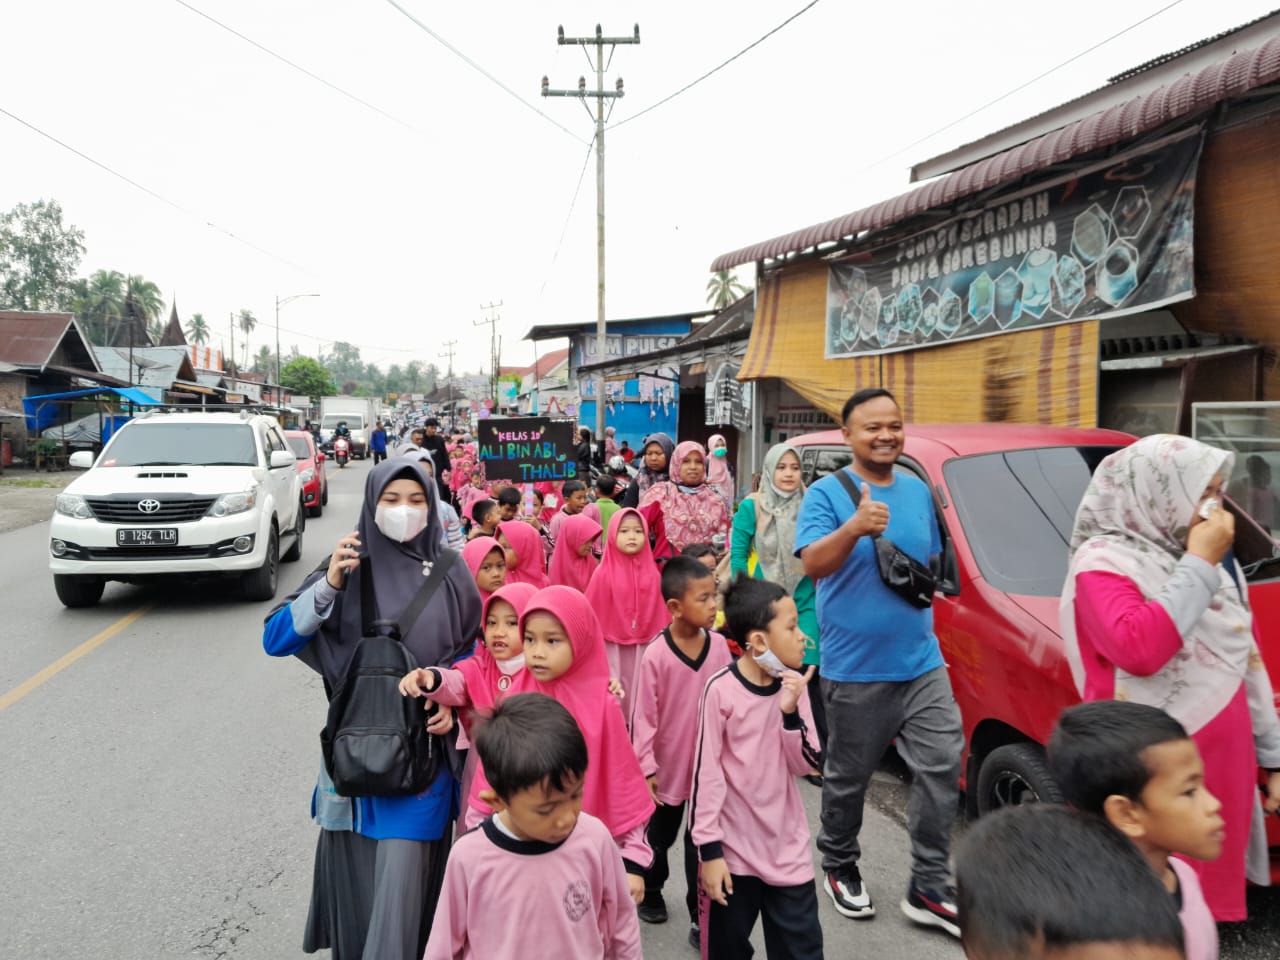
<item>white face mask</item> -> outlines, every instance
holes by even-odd
[[[375,509],[375,523],[378,529],[391,540],[398,542],[406,542],[417,536],[427,525],[428,511],[407,505],[387,506],[380,504]]]
[[[771,677],[778,677],[785,671],[789,669],[766,644],[766,649],[762,654],[752,654],[755,663]]]
[[[501,674],[508,676],[514,674],[524,667],[525,661],[525,654],[522,652],[507,660],[494,660]]]

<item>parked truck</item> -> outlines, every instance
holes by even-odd
[[[359,459],[367,458],[369,451],[369,437],[374,428],[380,403],[377,398],[348,396],[338,396],[320,398],[320,426],[322,447],[331,451],[334,432],[339,424],[345,422],[350,432],[349,444],[352,456]]]

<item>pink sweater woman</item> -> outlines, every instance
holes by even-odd
[[[1255,785],[1257,766],[1280,771],[1280,730],[1270,682],[1260,655],[1243,572],[1230,554],[1235,518],[1220,507],[1224,477],[1230,477],[1233,455],[1183,437],[1156,434],[1102,460],[1078,510],[1071,545],[1072,556],[1061,605],[1064,644],[1076,685],[1085,699],[1125,699],[1161,707],[1188,729],[1205,761],[1206,788],[1221,801],[1226,832],[1222,855],[1212,863],[1194,862],[1212,912],[1218,921],[1246,919],[1245,877],[1266,884],[1268,868],[1262,805]],[[1280,772],[1270,773],[1267,809],[1280,808]]]
[[[677,553],[692,543],[710,543],[717,533],[727,539],[732,521],[731,506],[722,494],[706,482],[706,454],[699,442],[685,441],[675,446],[670,465],[670,480],[656,484],[643,493],[639,502],[641,509],[655,503],[660,507],[665,535]]]

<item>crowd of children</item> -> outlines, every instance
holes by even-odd
[[[527,489],[485,482],[483,467],[469,461],[454,492],[469,538],[461,553],[485,604],[474,653],[448,669],[419,669],[402,678],[401,693],[457,708],[469,756],[462,783],[463,811],[425,957],[640,957],[640,922],[665,923],[672,848],[681,840],[689,940],[703,958],[747,958],[758,919],[769,958],[817,958],[824,955],[811,838],[796,778],[821,774],[823,759],[807,683],[815,670],[794,597],[778,582],[740,574],[725,591],[717,581],[718,550],[693,542],[662,564],[655,559],[646,512],[618,505],[614,478]],[[1069,806],[1045,804],[993,814],[971,830],[955,856],[962,946],[972,960],[1048,957],[1129,955],[1214,960],[1218,935],[1195,873],[1181,857],[1212,861],[1222,847],[1223,823],[1195,745],[1179,723],[1155,707],[1105,700],[1066,710],[1049,744],[1048,759]],[[552,948],[530,954],[531,941]]]

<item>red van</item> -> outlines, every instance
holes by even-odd
[[[1043,748],[1061,710],[1079,700],[1063,651],[1058,612],[1075,512],[1093,471],[1102,458],[1136,439],[1116,431],[999,424],[961,425],[909,425],[899,467],[920,477],[933,493],[944,545],[944,576],[934,600],[935,627],[962,716],[966,741],[962,780],[970,814],[981,814],[999,806],[1061,797],[1047,770]],[[1236,554],[1247,575],[1252,605],[1262,627],[1263,651],[1275,687],[1280,685],[1280,555],[1272,538],[1230,501],[1237,524]],[[851,462],[851,455],[839,429],[795,437],[806,484]],[[1268,818],[1269,843],[1280,847],[1280,819]]]

